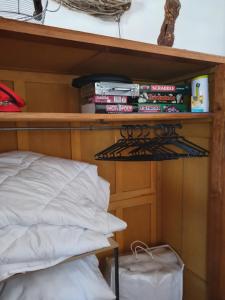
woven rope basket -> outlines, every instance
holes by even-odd
[[[124,12],[130,8],[131,4],[131,0],[55,0],[56,2],[61,3],[65,6],[73,10],[80,10],[94,16],[96,16],[104,18],[119,18]]]

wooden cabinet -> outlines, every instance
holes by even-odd
[[[107,37],[44,26],[0,19],[0,79],[26,99],[27,105],[22,113],[0,113],[0,128],[37,127],[79,127],[93,125],[97,126],[139,123],[168,122],[181,122],[183,126],[182,134],[201,145],[210,149],[210,157],[164,162],[106,162],[94,160],[94,154],[115,141],[119,136],[119,130],[100,131],[96,130],[86,131],[73,130],[0,131],[0,152],[15,150],[27,150],[45,153],[51,155],[90,162],[98,165],[100,175],[111,183],[111,195],[110,208],[111,212],[128,222],[128,230],[115,235],[122,251],[129,249],[129,243],[135,239],[140,239],[150,244],[165,242],[170,243],[180,253],[186,265],[185,278],[185,300],[207,300],[225,300],[225,253],[225,187],[224,183],[225,171],[225,136],[224,132],[225,96],[225,58],[221,57]],[[122,74],[129,76],[137,82],[146,81],[167,83],[187,81],[199,74],[208,73],[210,80],[211,113],[192,113],[133,115],[100,115],[80,114],[79,92],[71,86],[71,80],[76,76],[98,72]]]

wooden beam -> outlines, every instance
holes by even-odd
[[[212,132],[213,130],[211,152],[211,182],[210,195],[208,207],[208,250],[207,259],[209,300],[225,300],[225,185],[224,181],[225,175],[225,116],[224,118],[225,110],[225,65],[219,65],[215,73],[215,91],[213,105],[213,112],[214,114]]]

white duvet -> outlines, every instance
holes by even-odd
[[[0,283],[0,299],[3,300],[75,300],[114,300],[115,296],[106,283],[98,267],[98,262],[95,256],[89,256],[91,257],[86,257],[80,260],[70,262],[55,266],[48,269],[27,273],[26,274],[13,277],[4,282]]]
[[[68,257],[108,246],[107,236],[113,232],[125,229],[125,223],[107,212],[109,200],[109,183],[98,176],[96,166],[85,163],[51,157],[36,153],[16,151],[0,154],[0,281],[16,273],[40,269],[54,265]]]

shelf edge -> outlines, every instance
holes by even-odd
[[[37,113],[29,112],[15,113],[0,113],[0,123],[5,122],[106,122],[104,121],[111,122],[128,121],[132,122],[139,121],[176,120],[185,120],[210,119],[213,117],[213,113],[166,113],[144,114],[91,114],[69,113]]]

